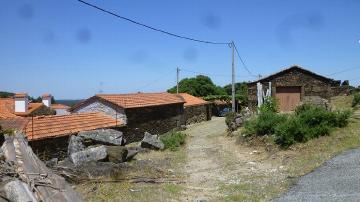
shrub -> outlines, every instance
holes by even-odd
[[[243,131],[244,135],[249,135],[256,134],[257,136],[270,135],[274,134],[275,130],[275,127],[280,123],[286,120],[286,116],[285,115],[281,115],[270,111],[265,111],[261,112],[258,116],[251,119],[245,122],[244,127],[245,130]]]
[[[295,114],[286,120],[275,127],[275,142],[285,149],[296,142],[305,142],[311,139],[316,138],[320,136],[329,135],[332,128],[337,127],[344,127],[348,124],[348,120],[351,114],[349,111],[339,112],[341,111],[332,112],[328,111],[324,108],[312,105],[304,105],[299,107],[295,110]]]
[[[170,132],[166,134],[165,134],[160,137],[160,139],[164,144],[165,149],[171,149],[169,150],[174,151],[178,150],[179,147],[185,143],[186,136],[187,135],[181,132]]]
[[[360,93],[356,93],[355,95],[354,93],[354,98],[352,104],[353,108],[354,107],[359,104],[360,104]]]
[[[259,113],[266,112],[278,112],[279,107],[278,104],[277,100],[273,97],[266,97],[263,104],[261,105],[259,111],[261,112]]]
[[[232,121],[234,121],[236,114],[235,112],[228,112],[225,117],[225,122],[228,127],[229,127]]]

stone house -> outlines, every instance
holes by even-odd
[[[271,96],[276,98],[278,100],[279,104],[280,111],[292,111],[302,101],[310,97],[317,97],[321,98],[328,99],[333,96],[344,94],[346,94],[350,91],[348,86],[341,86],[341,81],[335,80],[315,73],[311,71],[305,69],[298,66],[292,66],[288,68],[281,71],[252,82],[248,82],[248,86],[249,102],[251,107],[254,108],[257,102],[257,83],[260,82],[266,90],[269,88],[269,82],[271,82]]]
[[[41,159],[60,158],[66,157],[69,138],[71,135],[76,134],[82,131],[86,131],[98,129],[111,128],[116,128],[124,126],[124,123],[117,121],[111,117],[100,112],[92,112],[88,113],[80,113],[65,115],[36,116],[34,117],[19,117],[0,119],[0,126],[4,129],[11,129],[24,132],[30,145],[36,154],[38,154]]]
[[[208,102],[200,98],[191,95],[186,93],[179,93],[178,95],[182,97],[185,100],[184,109],[183,121],[186,125],[194,123],[198,123],[204,121],[211,120],[212,113],[211,108],[211,103]]]
[[[139,141],[144,137],[144,132],[148,132],[154,134],[162,134],[178,127],[182,124],[183,109],[185,101],[180,97],[176,95],[168,93],[134,93],[130,94],[98,94],[76,105],[69,110],[73,113],[86,112],[102,112],[126,124],[126,126],[121,128],[121,130],[124,134],[127,141],[131,142],[135,141]]]

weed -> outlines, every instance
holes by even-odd
[[[178,150],[179,147],[185,143],[186,136],[187,135],[181,132],[171,132],[166,134],[165,134],[160,137],[161,141],[164,143],[165,149],[170,149],[168,150],[174,151]]]

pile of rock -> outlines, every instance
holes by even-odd
[[[242,126],[245,122],[247,120],[252,116],[252,114],[251,110],[247,107],[240,112],[241,113],[236,113],[233,119],[228,125],[228,130],[231,132],[235,131]]]
[[[125,140],[122,132],[116,130],[110,129],[99,129],[101,130],[96,130],[81,132],[79,134],[71,136],[69,141],[68,150],[68,159],[58,163],[62,164],[62,163],[66,162],[67,166],[69,161],[75,166],[79,166],[88,162],[96,161],[101,162],[122,163],[131,160],[134,156],[140,152],[147,151],[148,149],[159,150],[164,149],[164,145],[158,137],[157,135],[152,135],[149,133],[145,132],[143,140],[136,146],[125,146],[126,140]],[[55,166],[57,163],[57,159],[53,159],[49,161],[48,160],[47,165],[51,166]]]

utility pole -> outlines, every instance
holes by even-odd
[[[235,45],[233,41],[231,42],[232,54],[232,112],[235,112],[236,109],[235,104],[235,66],[234,55],[234,51]]]
[[[176,91],[178,95],[179,91],[179,74],[180,70],[177,66],[176,70],[177,74],[177,91]]]

